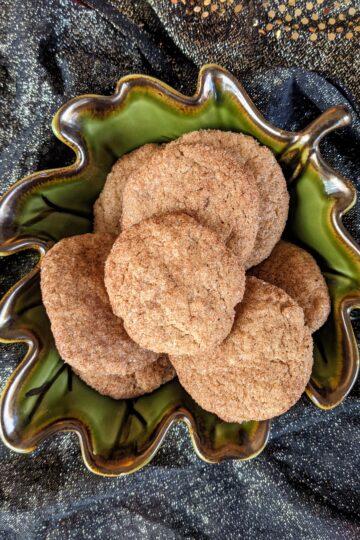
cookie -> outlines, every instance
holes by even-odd
[[[246,169],[252,172],[256,180],[259,193],[259,226],[254,248],[246,263],[246,267],[249,268],[259,263],[268,257],[281,236],[287,220],[289,203],[289,196],[285,179],[281,169],[270,149],[259,144],[257,140],[250,136],[238,133],[215,130],[201,130],[186,134],[169,145],[178,146],[203,144],[218,149],[224,149],[230,151]]]
[[[125,229],[149,217],[170,212],[184,212],[198,220],[201,224],[210,228],[244,261],[248,259],[253,249],[258,229],[259,209],[259,195],[255,180],[251,172],[245,170],[231,153],[221,148],[217,149],[199,144],[191,145],[186,144],[177,146],[168,145],[152,160],[151,167],[146,166],[138,169],[130,175],[123,194],[122,228]]]
[[[175,372],[167,357],[163,356],[159,359],[144,367],[126,375],[107,375],[86,371],[74,370],[77,375],[87,384],[96,390],[101,394],[109,396],[115,399],[126,399],[135,398],[153,391],[174,378]]]
[[[330,299],[328,289],[324,278],[315,260],[309,253],[295,245],[281,240],[275,247],[269,258],[253,269],[251,273],[255,276],[282,289],[298,303],[304,309],[305,320],[312,333],[320,328],[326,321],[330,312]]]
[[[87,234],[65,238],[53,246],[41,261],[41,290],[44,305],[51,323],[51,327],[57,348],[63,360],[81,371],[97,372],[101,374],[125,375],[152,363],[159,358],[157,354],[142,349],[129,338],[120,319],[113,314],[104,284],[104,263],[114,241],[112,234]]]
[[[124,326],[130,337],[142,347],[159,353],[188,354],[212,348],[219,344],[230,332],[235,313],[234,307],[242,299],[245,281],[244,270],[235,254],[225,246],[213,231],[204,227],[191,217],[182,213],[157,216],[143,221],[122,232],[113,245],[105,266],[105,282],[114,314],[124,319]]]
[[[244,299],[239,305],[231,333],[218,347],[209,353],[186,356],[171,356],[170,360],[175,368],[181,384],[199,405],[228,422],[237,422],[253,420],[264,420],[284,413],[299,399],[310,377],[313,362],[311,333],[305,324],[303,310],[292,298],[279,288],[252,277],[247,277]]]
[[[94,205],[94,232],[111,233],[117,236],[120,232],[120,221],[122,210],[123,191],[129,176],[136,169],[149,162],[153,155],[160,151],[161,146],[154,144],[147,144],[121,157],[114,165],[106,180],[103,189]]]

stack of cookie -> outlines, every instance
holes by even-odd
[[[299,248],[280,240],[287,219],[289,198],[283,174],[272,153],[252,138],[242,134],[209,130],[190,133],[166,145],[149,144],[124,156],[115,164],[95,205],[95,233],[61,240],[43,259],[41,271],[42,294],[59,352],[85,382],[102,393],[117,398],[134,397],[153,390],[177,374],[182,385],[203,408],[230,422],[266,419],[283,413],[299,399],[310,377],[312,365],[312,333],[326,321],[330,308],[326,285],[314,258]]]

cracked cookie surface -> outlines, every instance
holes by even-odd
[[[309,253],[295,245],[281,240],[275,247],[269,258],[264,261],[258,266],[252,269],[251,273],[255,276],[282,289],[290,295],[304,309],[305,320],[312,333],[316,331],[324,324],[328,317],[330,312],[330,299],[328,289],[324,278],[319,267],[314,259]]]
[[[62,239],[52,247],[41,261],[41,289],[43,301],[51,324],[51,328],[57,348],[63,360],[77,369],[94,373],[124,375],[146,366],[158,359],[158,354],[142,349],[130,339],[124,328],[122,320],[115,316],[111,309],[104,283],[104,263],[114,241],[112,234],[85,234]]]
[[[167,144],[161,153],[156,155],[149,166],[140,167],[129,176],[123,195],[122,230],[126,229],[142,220],[152,216],[172,212],[184,212],[198,220],[201,224],[211,229],[245,262],[252,252],[258,230],[259,212],[259,194],[255,179],[251,171],[243,168],[233,154],[222,148],[215,148],[198,144],[191,145]]]
[[[313,362],[311,334],[304,322],[303,311],[294,300],[279,288],[253,277],[247,277],[244,298],[237,308],[237,313],[231,333],[217,348],[210,352],[189,356],[170,356],[170,360],[175,368],[181,384],[200,406],[229,422],[238,422],[252,420],[264,420],[284,413],[299,399],[310,377]]]
[[[87,371],[74,370],[77,375],[87,384],[102,394],[109,396],[115,399],[126,399],[135,398],[153,391],[161,386],[175,377],[175,371],[167,357],[161,356],[158,360],[134,372],[123,376],[117,375],[104,375]]]
[[[161,151],[161,146],[156,144],[145,144],[145,145],[123,156],[115,163],[107,177],[101,193],[100,194],[94,205],[94,232],[111,233],[117,236],[120,232],[120,221],[122,212],[123,194],[124,189],[129,176],[132,172],[146,163],[149,163],[153,155]]]
[[[270,149],[259,144],[255,138],[241,133],[227,132],[216,130],[201,130],[188,133],[168,145],[169,147],[179,145],[195,145],[200,143],[218,149],[224,149],[230,151],[246,169],[251,171],[255,178],[259,193],[259,226],[254,247],[246,262],[246,268],[252,267],[268,257],[276,243],[279,241],[287,220],[289,204],[289,196],[285,179],[281,169]]]
[[[152,217],[122,232],[115,242],[105,265],[105,283],[114,313],[124,319],[124,326],[130,337],[142,347],[161,353],[188,354],[213,348],[221,342],[230,332],[235,313],[234,307],[242,299],[245,281],[244,270],[237,256],[223,244],[216,234],[188,215],[176,213]]]

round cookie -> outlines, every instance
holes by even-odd
[[[174,378],[175,372],[169,360],[164,355],[154,362],[132,373],[125,375],[107,375],[86,371],[74,370],[77,375],[87,384],[96,390],[101,394],[109,396],[115,399],[126,399],[135,398],[153,391]]]
[[[284,229],[288,215],[289,197],[285,178],[279,165],[270,149],[259,144],[257,140],[250,136],[239,133],[214,130],[201,130],[186,134],[169,145],[174,146],[187,144],[192,145],[203,144],[218,149],[224,149],[232,152],[241,165],[252,172],[256,180],[259,193],[260,204],[259,209],[259,226],[254,248],[246,263],[247,269],[257,264],[269,256],[274,246],[279,240]]]
[[[315,260],[309,253],[295,245],[281,240],[275,247],[269,258],[251,271],[253,275],[284,290],[288,294],[303,308],[305,316],[305,321],[312,333],[320,328],[326,321],[330,312],[330,299],[328,289],[324,278]]]
[[[221,242],[215,233],[199,224],[196,220],[185,214],[168,214],[150,218],[122,232],[115,242],[105,264],[105,283],[114,313],[124,319],[124,326],[131,338],[141,346],[159,353],[188,354],[212,348],[219,344],[230,332],[235,313],[234,307],[242,299],[245,281],[244,271],[237,256]]]
[[[154,154],[161,151],[161,146],[154,144],[147,144],[123,156],[115,163],[106,179],[103,189],[94,205],[94,231],[97,232],[111,233],[117,236],[120,232],[120,220],[122,211],[123,191],[129,176],[133,171],[145,164],[148,164]]]
[[[41,261],[41,289],[43,301],[49,318],[57,349],[63,360],[79,370],[110,374],[125,375],[148,365],[158,359],[158,354],[142,349],[129,338],[125,331],[122,321],[113,314],[104,283],[104,263],[114,241],[114,236],[106,234],[84,234],[63,239],[53,246]]]
[[[150,167],[146,166],[136,170],[130,175],[123,194],[123,203],[122,226],[123,230],[149,217],[170,212],[184,212],[195,218],[203,225],[213,230],[243,261],[247,260],[253,249],[258,228],[259,210],[259,195],[255,180],[251,172],[246,172],[235,157],[228,151],[202,145],[181,145],[167,145],[164,150],[153,159]]]
[[[284,413],[299,399],[310,377],[313,362],[312,351],[312,340],[309,330],[305,324],[303,311],[297,303],[279,288],[252,277],[247,277],[244,300],[239,304],[233,328],[228,337],[213,352],[185,357],[171,355],[170,360],[175,368],[180,382],[198,404],[205,409],[216,414],[225,421],[234,422],[253,420],[264,420]]]

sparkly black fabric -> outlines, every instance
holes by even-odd
[[[305,397],[288,413],[274,421],[269,445],[257,459],[249,462],[228,462],[218,465],[207,465],[196,457],[184,427],[180,425],[172,430],[154,460],[139,472],[124,478],[103,478],[92,475],[84,468],[75,434],[57,435],[32,455],[19,455],[0,445],[0,539],[92,539],[96,538],[157,539],[285,539],[342,540],[360,538],[360,392],[358,383],[342,405],[330,412],[319,411]],[[74,95],[85,92],[110,93],[118,77],[131,72],[147,73],[158,77],[187,93],[192,93],[200,63],[216,60],[233,70],[268,119],[278,126],[291,130],[302,128],[330,105],[344,102],[353,110],[354,126],[328,137],[322,150],[332,165],[358,185],[360,125],[352,98],[338,81],[343,79],[355,95],[359,82],[355,62],[355,39],[338,40],[332,50],[319,39],[311,54],[289,40],[254,32],[261,23],[261,2],[243,2],[242,23],[249,23],[240,33],[235,17],[235,2],[227,2],[223,19],[187,14],[183,2],[115,0],[110,1],[90,0],[85,3],[60,0],[0,0],[0,181],[2,192],[18,178],[33,171],[70,162],[73,156],[51,135],[50,120],[57,108]],[[0,261],[0,291],[1,295],[31,264],[27,253]],[[24,346],[1,346],[0,353],[0,390],[23,354]],[[360,222],[358,206],[345,220],[355,238],[360,239]],[[319,70],[319,58],[323,58],[325,77],[304,71],[303,67]],[[295,2],[305,9],[305,2]],[[283,40],[276,49],[276,39]]]

